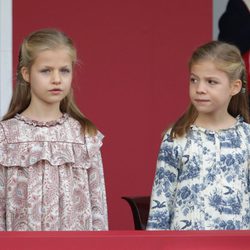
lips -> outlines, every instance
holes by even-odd
[[[201,103],[209,102],[209,100],[199,99],[195,99],[196,102],[203,102]]]
[[[48,91],[51,93],[54,94],[59,94],[63,91],[62,90],[58,88],[55,88]]]

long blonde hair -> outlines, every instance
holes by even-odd
[[[31,101],[30,85],[24,80],[21,71],[22,68],[25,67],[30,71],[31,67],[36,59],[38,53],[47,50],[51,50],[56,49],[59,47],[63,47],[67,48],[72,61],[73,66],[75,66],[77,59],[77,53],[72,40],[64,33],[56,29],[42,29],[37,31],[33,32],[24,39],[19,51],[16,79],[16,85],[12,97],[9,108],[6,114],[4,115],[2,120],[6,120],[14,117],[18,113],[22,113],[26,109],[27,109]],[[94,135],[98,132],[94,124],[84,116],[78,108],[74,100],[73,92],[72,87],[67,96],[61,101],[60,105],[60,109],[62,113],[68,113],[72,117],[79,121],[82,127],[82,132],[90,135]]]
[[[216,41],[212,41],[208,43],[197,48],[193,53],[189,62],[189,71],[193,65],[200,61],[205,60],[209,60],[216,64],[216,68],[226,73],[230,81],[233,81],[239,79],[242,81],[242,90],[231,98],[228,108],[228,112],[234,117],[241,115],[246,123],[250,123],[249,114],[248,96],[247,83],[247,75],[245,66],[244,61],[241,56],[239,49],[235,46],[224,42]],[[194,122],[198,115],[197,111],[193,104],[190,104],[187,111],[176,121],[172,127],[170,134],[171,138],[180,137],[187,133],[191,126]]]

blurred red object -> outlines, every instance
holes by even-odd
[[[248,87],[248,91],[250,94],[250,51],[249,51],[243,55],[243,59],[244,59],[247,71],[247,75]]]

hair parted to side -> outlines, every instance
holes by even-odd
[[[200,61],[209,60],[213,62],[218,70],[225,72],[229,78],[230,82],[240,79],[242,82],[242,90],[231,98],[228,108],[228,112],[234,117],[241,115],[246,123],[250,123],[249,114],[248,98],[247,79],[247,75],[246,68],[239,49],[235,46],[224,42],[218,41],[212,41],[197,48],[193,53],[190,60],[188,66],[191,71],[191,67]],[[187,111],[176,121],[172,127],[170,134],[171,138],[180,137],[187,133],[191,126],[194,122],[198,115],[198,111],[196,109],[193,104],[190,104]]]
[[[37,55],[41,52],[48,50],[52,50],[60,48],[66,48],[72,60],[72,65],[75,66],[77,59],[77,52],[72,40],[64,33],[57,29],[42,29],[31,33],[24,39],[20,47],[19,52],[17,69],[16,76],[16,85],[12,97],[9,108],[7,112],[4,116],[2,120],[6,120],[14,117],[17,113],[21,113],[29,106],[31,99],[30,86],[23,78],[21,72],[21,68],[25,67],[30,71],[33,64],[36,59]],[[60,105],[60,109],[62,113],[68,113],[72,117],[79,121],[82,127],[82,132],[91,135],[95,135],[97,132],[95,125],[82,114],[75,103],[72,88],[69,93],[61,102]]]

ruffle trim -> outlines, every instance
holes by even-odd
[[[219,132],[228,132],[226,131],[234,130],[244,122],[244,120],[242,116],[238,115],[236,118],[236,123],[231,127],[224,129],[219,130]],[[198,126],[194,124],[193,124],[190,126],[192,130],[198,130],[203,132],[207,134],[213,134],[218,133],[218,132],[211,130],[201,127]]]
[[[8,143],[0,143],[0,164],[7,167],[17,166],[22,167],[28,167],[35,164],[39,164],[38,161],[48,161],[51,165],[56,166],[67,164],[72,164],[76,167],[83,168],[89,168],[91,162],[91,158],[98,152],[102,144],[103,135],[99,132],[95,137],[90,137],[86,136],[85,143],[57,142],[32,142]]]
[[[31,125],[37,127],[49,127],[54,126],[59,124],[63,124],[68,118],[70,116],[66,113],[64,113],[59,119],[51,121],[46,122],[42,122],[34,120],[31,119],[24,116],[20,114],[16,114],[15,117],[16,119],[24,122],[29,125]]]

